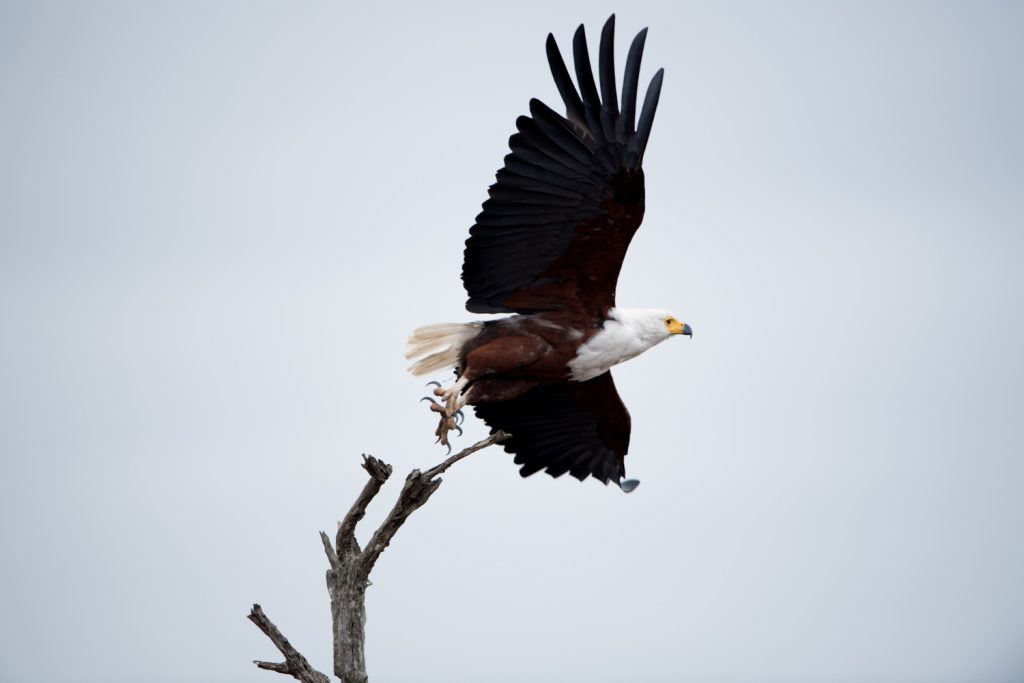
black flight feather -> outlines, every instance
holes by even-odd
[[[569,120],[575,122],[579,125],[584,126],[583,105],[572,81],[553,35],[549,33],[546,42],[546,51],[550,69],[558,90],[566,107]]]
[[[646,29],[633,40],[628,55],[621,92],[621,112],[617,92],[613,49],[615,15],[603,25],[598,60],[598,84],[595,80],[583,27],[574,33],[573,53],[579,92],[551,35],[546,46],[549,67],[565,107],[565,117],[535,99],[530,102],[530,115],[516,119],[517,132],[509,140],[510,150],[466,243],[462,279],[468,294],[467,309],[473,312],[501,313],[570,310],[600,320],[615,303],[615,289],[623,258],[644,214],[644,182],[640,163],[651,131],[662,80],[660,71],[649,86],[635,133],[637,87]]]
[[[525,477],[542,470],[555,477],[569,472],[579,480],[591,475],[606,484],[610,479],[618,483],[625,474],[623,461],[628,445],[630,418],[615,389],[611,374],[607,372],[588,381],[539,385],[512,399],[475,405],[473,410],[495,431],[500,429],[513,435],[503,444],[504,450],[515,454],[514,463],[521,465],[520,474]]]
[[[581,24],[574,35],[573,48],[575,67],[576,73],[585,113],[587,131],[598,144],[602,144],[607,141],[601,127],[600,116],[601,102],[598,94],[590,61],[584,26]]]
[[[602,30],[599,58],[599,74],[601,86],[601,93],[603,108],[608,111],[612,120],[618,117],[619,112],[614,63],[614,38],[615,16],[613,13],[606,22]],[[612,139],[613,135],[609,134],[607,138]]]
[[[619,118],[617,132],[619,140],[623,142],[634,133],[634,123],[640,67],[647,32],[646,28],[639,32],[632,42],[628,53],[623,82],[621,114]]]
[[[647,91],[637,128],[634,146],[642,159],[645,148],[650,135],[663,81],[664,69],[659,69],[653,78]]]

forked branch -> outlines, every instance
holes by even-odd
[[[437,477],[457,462],[482,449],[505,440],[510,435],[500,431],[485,439],[480,441],[450,457],[438,465],[423,472],[414,469],[408,476],[396,503],[381,525],[374,533],[359,559],[362,576],[368,576],[379,556],[390,543],[396,532],[413,512],[427,502],[443,481]]]
[[[365,627],[365,590],[370,585],[368,577],[381,553],[387,548],[397,531],[414,511],[426,503],[443,481],[438,477],[457,462],[482,449],[506,440],[510,435],[500,431],[463,450],[424,472],[415,469],[408,475],[397,500],[385,519],[372,535],[365,549],[361,549],[355,535],[356,527],[366,514],[366,509],[393,472],[392,466],[365,454],[362,466],[368,473],[369,479],[338,527],[333,547],[329,535],[321,531],[320,538],[330,566],[326,576],[328,590],[330,594],[334,643],[334,673],[344,683],[367,683],[364,650]],[[259,605],[254,605],[248,618],[266,634],[285,657],[284,663],[254,662],[260,668],[286,674],[306,683],[330,683],[327,676],[311,667],[306,659],[297,651],[263,612]]]
[[[265,614],[259,604],[254,604],[248,618],[262,630],[285,657],[285,661],[281,663],[275,663],[256,660],[254,662],[259,668],[289,675],[305,683],[330,683],[329,677],[311,667],[307,659],[293,647],[287,639]]]

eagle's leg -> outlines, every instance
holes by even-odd
[[[461,427],[459,427],[459,416],[467,401],[461,393],[468,383],[468,378],[461,376],[448,390],[440,387],[434,388],[434,394],[440,398],[441,402],[432,402],[429,407],[432,411],[440,413],[439,423],[435,433],[438,438],[438,443],[445,446],[449,446],[448,433],[453,430],[457,431],[461,434]]]

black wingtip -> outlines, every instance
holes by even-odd
[[[652,79],[647,91],[637,127],[635,142],[636,150],[642,157],[649,139],[660,95],[664,74],[664,69],[660,68]]]
[[[568,119],[579,123],[583,123],[583,104],[572,80],[553,34],[549,33],[546,43],[546,52],[550,69],[557,88],[566,108],[566,115]]]
[[[648,27],[643,27],[637,34],[631,44],[631,51],[635,45],[637,46],[641,53],[644,48],[646,39],[649,29]]]
[[[606,132],[606,136],[610,138],[614,135],[610,121],[614,121],[618,116],[619,111],[614,59],[614,39],[615,17],[613,13],[606,22],[602,30],[599,49],[599,65],[598,65],[602,104],[603,108],[607,110],[609,121],[609,128]]]
[[[546,54],[550,69],[558,85],[559,74],[557,73],[559,63],[564,71],[565,68],[564,61],[553,33],[549,33],[546,39],[545,46]]]
[[[601,127],[600,116],[602,105],[591,64],[584,25],[581,24],[576,31],[573,40],[573,52],[577,82],[584,109],[588,131],[599,143],[605,142],[605,136]]]
[[[621,112],[619,123],[619,134],[624,138],[631,136],[635,131],[635,113],[640,69],[645,42],[648,29],[644,28],[634,38],[629,48],[623,81]]]

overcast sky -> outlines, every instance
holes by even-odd
[[[278,658],[270,642],[243,617],[256,601],[320,670],[330,670],[330,625],[318,529],[333,530],[364,481],[359,453],[374,453],[398,470],[361,527],[364,540],[389,506],[406,471],[439,461],[422,381],[405,373],[404,341],[418,324],[469,319],[459,278],[462,244],[530,96],[558,104],[542,49],[550,30],[565,48],[582,20],[594,42],[607,15],[618,11],[618,67],[634,32],[650,25],[642,79],[666,68],[661,102],[646,157],[648,212],[622,270],[619,305],[670,308],[696,331],[693,340],[674,339],[614,371],[635,426],[627,468],[643,485],[631,496],[591,481],[519,476],[509,456],[494,448],[459,464],[381,557],[368,594],[367,659],[373,683],[410,681],[1007,683],[1024,679],[1024,275],[1024,2],[632,2],[617,7],[603,1],[510,3],[2,2],[0,11],[0,679],[7,681],[273,681],[250,660]],[[463,445],[486,433],[472,418]]]

